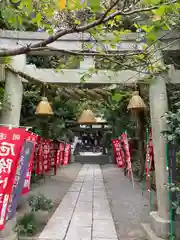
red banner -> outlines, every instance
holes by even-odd
[[[57,154],[59,146],[59,142],[53,142],[52,140],[51,144],[50,155],[51,160],[50,158],[51,164],[51,169],[52,167],[54,171],[54,175],[56,175],[57,169],[57,158],[58,158]]]
[[[41,156],[42,158],[43,172],[48,172],[50,169],[50,162],[51,158],[50,154],[51,146],[51,140],[45,139],[44,141],[43,139],[42,146],[42,156]]]
[[[114,152],[114,154],[117,165],[119,168],[123,168],[124,166],[124,160],[122,150],[120,139],[116,139],[112,140],[112,141]]]
[[[130,154],[129,147],[128,138],[126,133],[123,133],[121,136],[121,138],[123,146],[125,153],[125,157],[127,165],[128,175],[129,178],[132,178],[132,167]]]
[[[7,127],[0,127],[0,229],[1,231],[4,227],[4,223],[5,224],[8,207],[9,202],[12,192],[12,190],[16,173],[17,166],[19,159],[22,146],[27,135],[27,133],[25,129],[17,128],[10,129]]]
[[[43,173],[43,167],[42,152],[42,143],[41,145],[42,140],[40,136],[39,139],[37,147],[36,158],[35,166],[34,164],[35,169],[34,169],[36,174],[38,175]]]
[[[40,139],[40,141],[38,143],[38,148],[37,157],[36,161],[37,160],[36,172],[37,176],[39,174],[43,174],[44,172],[48,172],[50,169],[50,162],[51,158],[50,154],[51,144],[51,140],[45,139]]]
[[[148,190],[150,188],[149,183],[149,177],[150,171],[154,170],[153,169],[153,165],[154,155],[153,149],[152,134],[152,129],[150,129],[150,133],[149,138],[146,149],[146,174],[147,188]]]
[[[57,158],[57,163],[59,167],[63,162],[64,160],[64,146],[65,148],[64,143],[60,143],[59,145],[58,154],[57,152],[58,157]]]
[[[63,165],[67,165],[69,163],[70,157],[71,145],[68,143],[66,143],[64,155]]]
[[[31,175],[33,167],[34,155],[36,143],[37,143],[38,135],[29,132],[28,135],[27,140],[32,141],[34,144],[34,151],[32,152],[28,167],[28,172],[27,172],[25,180],[23,189],[22,190],[22,194],[26,194],[30,191],[30,187]]]

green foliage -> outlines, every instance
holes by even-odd
[[[173,142],[177,144],[179,144],[180,142],[180,129],[179,125],[180,121],[180,109],[178,109],[175,113],[170,111],[169,112],[165,114],[166,118],[166,122],[168,127],[164,132],[165,137],[166,137],[169,142]]]
[[[82,60],[82,57],[66,55],[62,56],[27,56],[27,64],[33,64],[38,68],[51,68],[59,70],[64,69],[79,69],[80,65],[80,60]]]
[[[177,174],[177,182],[179,182],[180,184],[180,152],[179,150],[176,154],[176,160]]]
[[[134,124],[127,110],[127,106],[130,98],[131,96],[130,92],[126,89],[122,90],[116,89],[118,90],[113,90],[112,97],[109,101],[108,103],[101,111],[104,116],[106,120],[112,124],[114,128],[113,137],[119,137],[119,136],[123,131],[127,130],[130,135],[132,136],[134,131]]]
[[[5,111],[10,109],[9,97],[4,93],[4,86],[0,86],[0,111],[3,111],[1,110]]]
[[[177,184],[171,183],[172,184],[167,184],[166,186],[169,191],[173,193],[176,192],[177,194],[177,200],[172,202],[172,208],[173,212],[177,215],[180,215],[180,198],[179,196],[180,192],[180,188]]]
[[[180,168],[180,152],[179,150],[176,154],[176,165],[179,170]]]
[[[33,196],[35,195],[29,197],[28,202],[29,202],[29,206],[31,207],[32,212],[35,212],[39,210],[48,211],[50,211],[52,209],[53,205],[53,203],[51,199],[46,197],[42,194],[41,194],[37,196]]]
[[[63,137],[69,139],[69,136],[72,134],[71,131],[66,128],[66,121],[72,121],[76,119],[76,112],[77,106],[76,102],[71,99],[68,102],[67,99],[59,98],[57,95],[57,91],[58,87],[56,86],[49,87],[44,89],[40,86],[38,86],[31,84],[27,84],[24,89],[23,103],[21,111],[21,124],[31,126],[36,129],[37,129],[41,132],[41,136],[49,138],[58,139]],[[54,112],[53,116],[39,116],[35,115],[36,108],[41,99],[44,94],[48,97],[48,101],[52,103],[52,108]]]
[[[171,142],[175,143],[178,147],[180,143],[180,103],[179,99],[180,89],[179,90],[177,85],[174,87],[176,88],[175,90],[173,86],[169,86],[168,92],[169,98],[170,107],[170,111],[167,112],[165,116],[166,116],[167,129],[163,132],[168,141]]]
[[[114,71],[130,69],[140,72],[146,70],[151,75],[165,70],[161,63],[153,60],[155,56],[152,56],[155,51],[154,45],[158,37],[159,30],[171,30],[175,25],[179,26],[179,13],[180,5],[178,1],[175,4],[173,0],[164,0],[160,1],[150,0],[145,0],[138,2],[126,1],[123,7],[119,0],[112,8],[112,1],[91,0],[87,6],[87,0],[83,3],[79,0],[68,2],[66,9],[59,9],[59,0],[44,0],[40,1],[32,0],[11,1],[11,5],[7,0],[0,2],[0,27],[3,29],[9,29],[37,31],[38,29],[42,29],[51,35],[55,35],[54,30],[59,30],[59,38],[70,33],[88,32],[97,43],[96,51],[105,55],[110,53],[104,48],[104,44],[109,46],[113,51],[121,41],[121,35],[128,32],[134,32],[140,29],[146,32],[146,43],[143,47],[146,54],[131,55],[110,57],[106,56],[95,56],[96,68],[90,69],[82,74],[81,79],[82,82],[88,81],[92,74],[96,74],[98,69],[110,69]],[[71,52],[64,55],[64,50],[59,57],[49,57],[47,61],[40,57],[32,61],[39,67],[52,67],[58,70],[66,68],[78,68],[80,61],[83,56],[72,56]],[[85,50],[92,52],[93,48],[91,41],[83,44]],[[105,38],[107,33],[111,33],[111,40]],[[149,43],[153,45],[150,50],[147,45]],[[137,40],[141,41],[144,37],[139,36]],[[64,29],[68,30],[63,33]],[[109,76],[110,79],[114,76]],[[102,41],[102,38],[106,39]],[[47,45],[43,43],[43,46]]]
[[[177,197],[180,193],[180,188],[179,184],[180,180],[180,153],[179,149],[180,139],[180,127],[179,129],[180,123],[180,105],[179,96],[180,90],[178,86],[179,85],[173,86],[170,85],[168,88],[170,110],[166,115],[167,129],[163,132],[165,137],[168,141],[173,143],[176,144],[177,148],[176,159],[176,164],[177,174],[176,181],[177,181],[175,184],[173,183],[169,185],[168,186],[169,191],[177,193]],[[176,202],[172,202],[172,208],[176,215],[180,215],[180,198],[178,197],[177,198]]]
[[[77,111],[76,115],[77,117],[81,115],[81,114],[84,110],[91,109],[96,116],[101,116],[101,110],[104,106],[105,103],[103,101],[94,99],[93,101],[86,98],[83,98],[79,100],[77,104]]]
[[[32,236],[37,232],[38,228],[38,221],[37,221],[33,212],[29,213],[28,213],[24,215],[24,216],[20,218],[16,226],[15,231],[19,234],[17,235],[28,236]]]

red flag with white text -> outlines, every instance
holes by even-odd
[[[66,143],[65,148],[64,154],[63,165],[67,165],[68,164],[70,160],[70,156],[71,146],[69,143]]]
[[[27,136],[27,131],[24,129],[20,128],[16,128],[0,127],[0,230],[2,230],[6,221],[6,217],[8,208],[9,201],[11,197],[12,191],[13,186],[17,167],[20,156],[20,152],[24,142]]]
[[[59,166],[63,163],[64,159],[64,149],[65,151],[64,147],[65,149],[64,143],[60,143],[58,152],[59,156],[58,161],[58,166]]]
[[[128,176],[129,178],[132,177],[133,173],[132,172],[132,168],[131,159],[129,145],[127,133],[123,133],[121,136],[121,139],[125,154],[125,159],[127,164]]]
[[[113,139],[112,141],[114,153],[115,158],[117,165],[119,168],[123,168],[124,166],[124,159],[123,157],[121,144],[120,139]]]

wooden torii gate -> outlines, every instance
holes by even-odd
[[[149,225],[145,224],[143,226],[147,232],[155,231],[155,236],[163,238],[167,237],[168,233],[169,217],[169,205],[167,195],[167,191],[164,185],[167,181],[166,158],[166,151],[165,147],[166,143],[161,133],[166,127],[164,115],[168,110],[166,86],[166,82],[176,83],[180,83],[179,74],[179,70],[175,70],[171,66],[169,73],[164,75],[156,74],[153,79],[149,84],[149,93],[151,120],[153,135],[154,152],[155,158],[156,180],[157,193],[158,211],[150,212],[151,220],[151,230]],[[6,81],[5,88],[6,95],[8,94],[11,105],[11,109],[3,113],[1,121],[2,124],[10,124],[15,126],[19,126],[23,90],[22,81],[25,78],[33,81],[37,81],[54,84],[76,84],[76,85],[80,83],[80,76],[89,68],[94,66],[93,56],[84,57],[84,59],[80,64],[80,69],[63,69],[63,73],[59,72],[59,73],[52,69],[38,69],[34,66],[26,64],[26,55],[12,56],[11,67],[6,68],[2,68],[5,74],[1,74],[1,81]],[[146,73],[140,74],[135,71],[127,70],[120,71],[115,74],[111,71],[107,70],[99,70],[97,74],[93,74],[87,84],[133,84],[142,81],[145,76],[147,76]],[[8,31],[0,30],[0,45],[1,49],[17,48],[30,43],[35,43],[47,38],[47,34],[43,32],[30,32]],[[81,52],[85,49],[84,42],[90,41],[88,34],[81,33],[68,35],[49,45],[49,49],[31,53],[35,55],[58,55],[60,50],[66,49],[72,51],[77,51]],[[136,41],[137,37],[137,33],[129,33],[121,36],[121,41],[115,50],[123,54],[143,50],[142,45]],[[170,52],[175,50],[179,51],[179,44],[180,40],[172,45],[168,43],[174,39],[179,39],[179,33],[169,33],[161,40],[161,46],[157,52],[156,57],[161,55],[161,47],[162,49]],[[107,39],[111,40],[112,36],[107,34]],[[110,52],[112,50],[110,46],[106,46]],[[103,43],[103,39],[99,40]],[[111,76],[111,80],[109,80],[109,76]]]

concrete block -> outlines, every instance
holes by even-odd
[[[161,238],[166,239],[169,237],[170,233],[170,221],[164,219],[159,216],[157,211],[154,211],[150,212],[150,219],[151,225],[150,223],[152,231],[154,231],[157,237]]]
[[[73,182],[76,183],[83,183],[84,181],[84,177],[77,177],[75,181]]]
[[[64,197],[62,201],[61,202],[61,206],[68,207],[74,207],[77,201],[79,194],[79,192],[68,192]]]
[[[97,199],[100,201],[94,200],[93,208],[96,210],[97,209],[108,210],[109,212],[110,209],[108,200],[104,199]]]
[[[44,229],[41,233],[39,237],[40,238],[54,239],[58,239],[63,240],[66,234],[70,221],[65,219],[57,219],[57,222],[54,222],[51,218],[48,223]]]
[[[93,194],[95,201],[96,199],[97,198],[102,198],[107,199],[107,195],[105,191],[95,191]]]
[[[81,227],[79,226],[84,227],[92,227],[92,217],[93,216],[89,217],[90,216],[82,218],[82,214],[81,216],[79,215],[74,215],[71,220],[70,228],[71,227]]]
[[[93,195],[91,191],[87,192],[81,192],[78,199],[78,204],[81,204],[83,202],[88,202],[92,203],[93,197]]]
[[[73,227],[69,228],[69,229],[66,236],[65,240],[91,240],[91,230],[93,230],[89,227]]]
[[[82,211],[87,212],[85,211],[89,212],[92,212],[92,202],[87,202],[83,201],[79,202],[79,200],[76,205],[75,211],[79,211],[77,212]]]
[[[93,214],[93,219],[102,220],[100,219],[105,220],[107,219],[108,221],[108,219],[113,221],[112,215],[110,211],[106,210],[108,211],[100,210],[96,210],[98,211],[94,211]]]
[[[69,188],[68,192],[79,192],[81,190],[82,184],[83,183],[76,183],[72,184],[73,185]]]
[[[144,230],[144,231],[146,235],[148,240],[165,240],[162,238],[157,237],[155,233],[151,228],[150,224],[146,224],[142,223],[141,225],[143,230]]]
[[[115,238],[116,240],[117,236],[115,228],[114,223],[112,220],[111,220],[93,220],[93,238]]]
[[[80,212],[75,211],[73,215],[72,220],[76,221],[76,220],[80,222],[81,220],[82,224],[80,225],[83,225],[83,221],[85,221],[85,220],[89,223],[93,222],[92,221],[92,211],[90,212],[85,211],[83,212],[80,211]]]
[[[86,193],[87,192],[91,192],[89,191],[93,192],[93,186],[84,186],[81,188],[81,192]]]
[[[66,207],[68,208],[61,207],[61,204],[56,210],[52,216],[51,219],[55,219],[59,218],[60,220],[60,218],[65,219],[71,219],[71,218],[73,214],[74,208]]]
[[[94,191],[102,191],[100,190],[105,191],[104,184],[98,184],[100,185],[95,185],[94,187]]]
[[[110,238],[112,239],[106,238],[94,238],[91,240],[119,240],[116,238],[112,238],[114,239]]]

